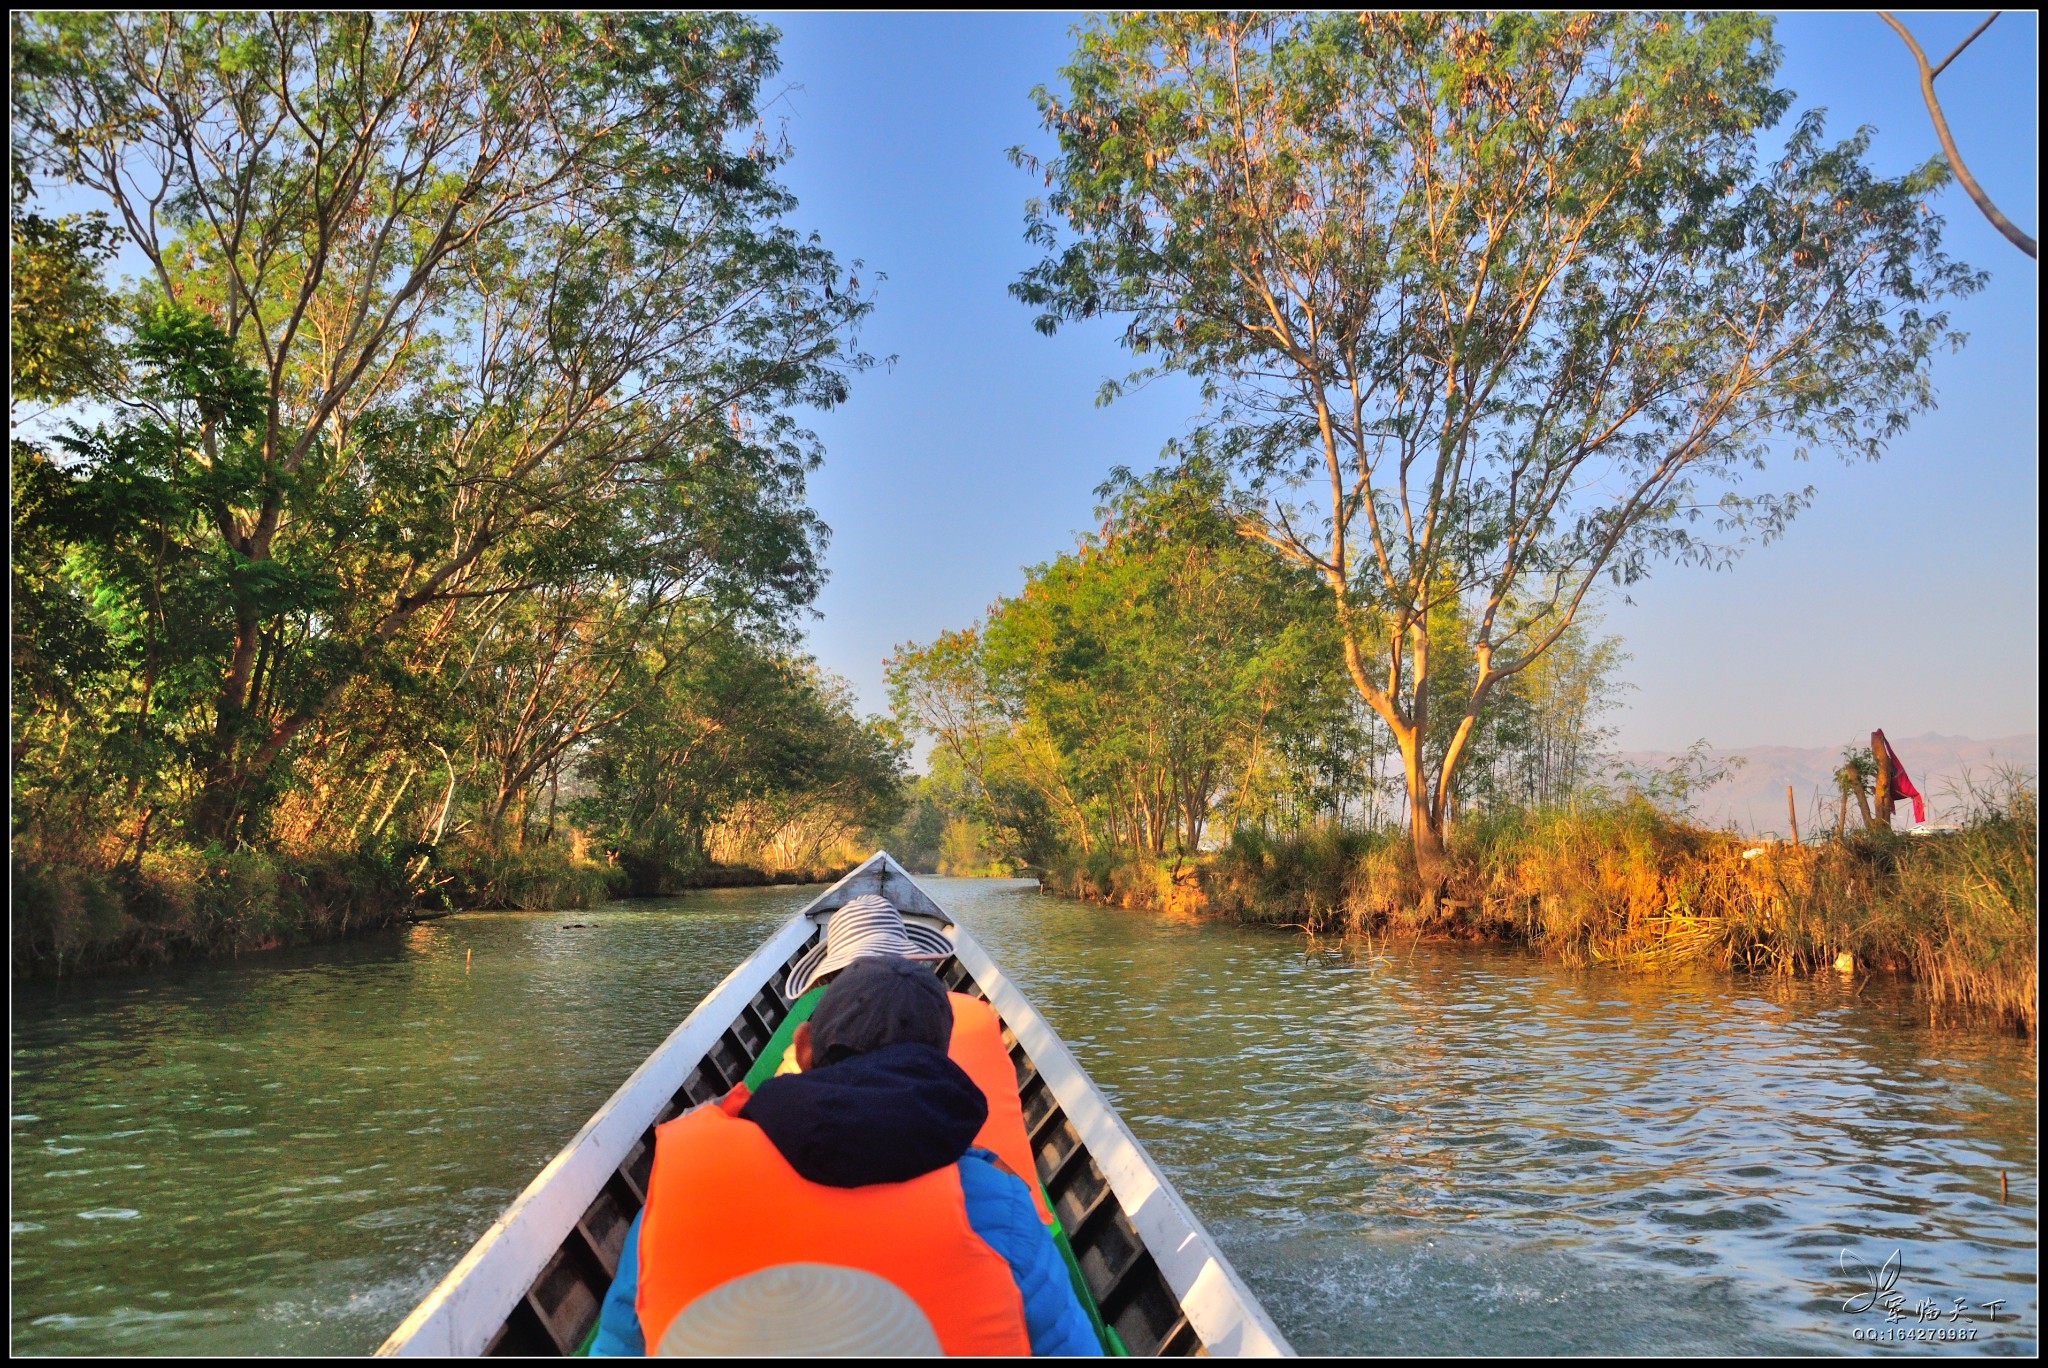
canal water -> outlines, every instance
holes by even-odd
[[[1892,1350],[1904,1331],[1935,1352],[2033,1354],[2037,1344],[2036,1057],[2032,1043],[1982,1030],[1931,1029],[1907,990],[1888,983],[1729,977],[1636,978],[1482,946],[1311,944],[1284,934],[1083,906],[1012,881],[930,880],[930,887],[992,951],[1102,1086],[1299,1350],[1329,1353],[1854,1353]],[[16,1353],[350,1354],[371,1350],[696,1001],[813,890],[725,890],[569,913],[474,913],[353,942],[79,983],[16,988],[12,1024],[12,1347]]]

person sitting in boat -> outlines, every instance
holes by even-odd
[[[784,986],[791,1010],[744,1079],[750,1088],[757,1088],[770,1077],[799,1069],[798,1039],[809,1029],[806,1023],[834,977],[852,963],[882,955],[919,962],[939,962],[951,956],[952,944],[941,931],[907,920],[885,898],[871,894],[851,899],[830,917],[822,939],[791,966]],[[979,1085],[989,1106],[989,1117],[973,1143],[996,1153],[1027,1182],[1042,1223],[1053,1226],[1053,1212],[1035,1178],[1036,1168],[1016,1084],[1016,1071],[1002,1038],[1001,1020],[987,1002],[957,992],[949,994],[954,1023],[947,1054]]]
[[[903,958],[869,956],[848,964],[824,993],[797,1044],[802,1071],[745,1086],[658,1127],[646,1203],[630,1230],[591,1353],[842,1354],[1100,1354],[1097,1337],[1025,1183],[994,1152],[972,1145],[989,1112],[982,1091],[944,1052],[954,1028],[950,998],[933,973]]]

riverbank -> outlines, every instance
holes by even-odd
[[[1221,916],[1248,923],[1295,926],[1316,934],[1434,936],[1523,943],[1574,964],[1602,963],[1653,971],[1700,965],[1799,973],[1896,973],[1918,982],[1931,1010],[1978,1014],[2030,1034],[2037,1028],[2036,788],[2031,779],[2008,781],[1956,832],[1916,837],[1857,832],[1813,843],[1761,842],[1676,819],[1638,798],[1559,811],[1512,813],[1454,827],[1450,835],[1451,877],[1439,909],[1425,915],[1408,845],[1399,832],[1322,830],[1285,838],[1246,831],[1195,863],[1074,859],[1045,871],[1052,891],[1115,905]]]
[[[451,846],[424,862],[417,853],[325,852],[305,855],[247,849],[173,848],[148,852],[138,861],[106,866],[87,859],[51,857],[19,844],[11,856],[12,973],[16,977],[43,977],[139,967],[187,959],[226,956],[337,939],[452,911],[485,908],[567,911],[626,896],[663,896],[682,891],[831,882],[847,869],[772,869],[711,863],[684,869],[636,870],[620,861],[593,856],[579,842],[506,851]]]
[[[409,918],[417,902],[400,867],[376,856],[347,854],[295,857],[245,850],[170,850],[150,852],[137,862],[108,866],[73,860],[43,859],[17,848],[11,860],[11,966],[14,977],[51,976],[164,963],[187,958],[229,955],[329,939],[393,925]]]

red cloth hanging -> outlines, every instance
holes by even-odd
[[[1879,797],[1888,797],[1893,803],[1909,797],[1912,803],[1915,824],[1922,823],[1926,820],[1923,796],[1913,784],[1899,759],[1880,729],[1873,734],[1888,758],[1891,780],[1888,794]]]

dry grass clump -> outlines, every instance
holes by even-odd
[[[1295,926],[1315,932],[1351,930],[1379,914],[1376,898],[1386,890],[1401,887],[1398,861],[1390,847],[1405,846],[1385,833],[1327,827],[1273,836],[1247,827],[1236,831],[1227,845],[1204,861],[1199,881],[1209,908],[1251,923]]]
[[[1973,811],[1959,832],[1918,837],[1863,834],[1802,846],[1756,842],[1684,823],[1636,797],[1587,808],[1512,814],[1467,826],[1455,834],[1456,886],[1476,912],[1474,924],[1502,929],[1575,963],[1609,962],[1651,969],[1698,963],[1790,973],[1834,968],[1845,953],[1856,967],[1905,973],[1926,985],[1931,1005],[1980,1010],[2030,1032],[2036,1023],[2036,785],[2032,776],[2011,771],[1977,793]]]
[[[1731,966],[1797,969],[1830,952],[1825,931],[1800,916],[1810,876],[1810,852],[1751,843],[1674,820],[1637,796],[1608,805],[1511,814],[1468,826],[1454,836],[1455,881],[1486,921],[1502,924],[1573,963],[1615,961],[1653,967],[1708,960]]]
[[[548,910],[589,907],[618,895],[627,888],[627,876],[620,867],[590,858],[568,844],[545,844],[522,849],[493,850],[459,845],[436,853],[431,894],[455,907]]]
[[[346,853],[296,858],[249,850],[173,847],[150,851],[137,861],[109,865],[68,852],[61,855],[18,846],[12,856],[12,971],[17,974],[60,974],[80,970],[158,963],[194,955],[232,954],[325,937],[397,920],[411,904],[411,894],[399,873],[386,860]]]
[[[416,848],[290,852],[167,843],[137,858],[112,863],[94,850],[55,850],[23,842],[12,851],[12,971],[16,974],[51,974],[161,963],[186,957],[233,954],[328,938],[401,921],[418,905],[544,909],[587,906],[615,895],[624,879],[619,868],[592,858],[575,842],[505,852],[451,844],[423,863]]]
[[[1933,1004],[1985,1010],[2032,1032],[2037,1015],[2038,967],[2037,917],[2038,789],[2034,776],[2006,770],[1971,794],[1973,811],[1967,823],[1954,835],[1914,840],[1872,902],[1870,929],[1905,962],[1905,967],[1926,986]]]
[[[1163,910],[1179,914],[1192,915],[1213,910],[1193,862],[1156,859],[1100,850],[1053,860],[1043,871],[1042,884],[1054,893],[1123,908]]]
[[[1402,833],[1319,829],[1281,837],[1243,829],[1196,867],[1099,853],[1047,870],[1053,890],[1125,907],[1213,912],[1247,922],[1338,934],[1426,933],[1523,941],[1573,962],[1661,970],[1699,964],[1785,973],[1880,970],[1905,974],[1925,985],[1931,1010],[1963,1009],[2029,1032],[2036,1028],[2036,781],[2014,770],[1975,791],[1967,821],[1954,833],[1916,837],[1861,833],[1800,846],[1708,830],[1662,810],[1638,794],[1559,809],[1493,814],[1452,828],[1450,887],[1436,912],[1424,913],[1409,844]]]

